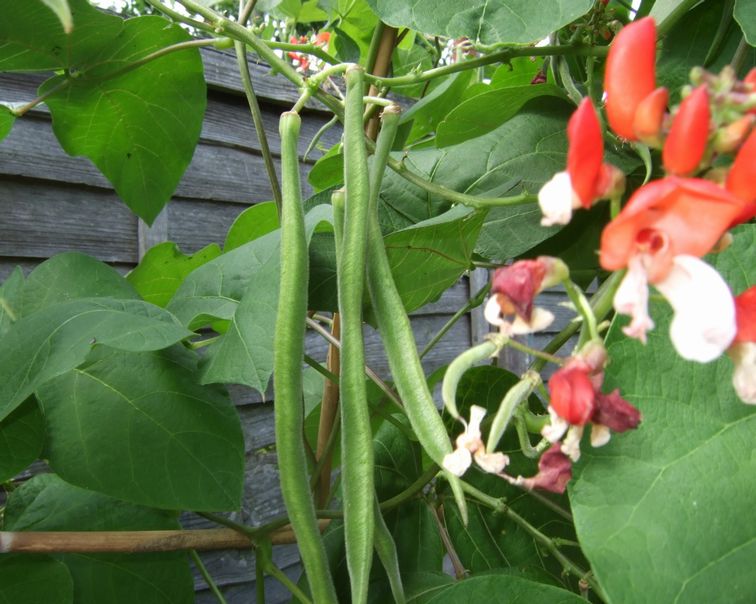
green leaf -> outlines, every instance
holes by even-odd
[[[466,37],[484,44],[507,43],[529,43],[538,41],[586,13],[592,5],[591,0],[549,0],[545,2],[534,2],[527,0],[471,0],[461,5],[457,3],[439,3],[433,0],[419,0],[409,3],[404,0],[368,0],[371,7],[385,23],[397,27],[405,27],[432,35],[441,35],[453,38]]]
[[[190,335],[169,312],[140,301],[101,298],[77,300],[49,307],[27,316],[15,322],[3,339],[0,351],[0,420],[6,417],[43,383],[81,364],[95,344],[102,344],[126,351],[145,351],[165,348]]]
[[[328,152],[318,159],[308,174],[307,178],[309,182],[316,191],[322,191],[342,184],[344,179],[344,161],[341,144],[337,144],[331,148]]]
[[[446,289],[455,283],[470,266],[473,249],[486,212],[477,212],[463,206],[457,206],[440,216],[432,218],[391,234],[384,239],[387,253],[398,291],[408,312],[416,309],[439,298]]]
[[[434,513],[427,502],[423,500],[414,499],[385,515],[385,521],[395,541],[400,568],[402,573],[420,571],[437,571],[442,569],[444,551]]]
[[[15,116],[8,106],[0,104],[0,141],[6,137],[10,132],[15,121]]]
[[[447,574],[441,571],[431,572],[424,572],[419,572],[403,574],[404,584],[408,600],[408,604],[420,604],[433,595],[447,586],[454,583],[454,578]]]
[[[55,13],[63,27],[65,33],[70,34],[73,28],[73,20],[70,8],[68,4],[67,0],[41,0],[47,7]]]
[[[84,298],[106,297],[118,299],[138,299],[138,294],[130,284],[112,267],[84,254],[76,252],[66,252],[54,256],[36,267],[28,276],[23,289],[22,316],[59,303]]]
[[[756,0],[735,0],[735,4],[733,12],[733,16],[741,27],[746,41],[752,46],[756,46]]]
[[[596,450],[585,445],[570,492],[574,518],[581,545],[610,600],[618,602],[680,602],[747,601],[756,590],[756,577],[751,571],[756,548],[756,518],[753,513],[753,478],[756,466],[752,443],[756,420],[756,409],[743,404],[735,395],[731,383],[732,365],[727,357],[705,365],[682,360],[669,343],[668,330],[671,312],[663,303],[653,303],[650,312],[656,324],[645,347],[621,334],[622,321],[615,321],[607,338],[611,364],[607,367],[605,391],[616,388],[643,412],[643,422],[637,431],[614,436],[608,445]],[[718,270],[737,294],[756,282],[756,264],[747,262],[756,244],[756,226],[750,224],[734,231],[734,242],[725,252],[706,258]]]
[[[197,49],[182,50],[151,61],[135,69],[127,69],[130,64],[166,46],[191,40],[190,35],[176,25],[169,25],[162,17],[140,17],[125,21],[120,32],[110,40],[104,41],[97,60],[108,67],[77,66],[83,74],[73,79],[58,76],[43,84],[39,92],[48,92],[65,81],[70,84],[46,99],[53,118],[53,130],[67,154],[88,156],[110,181],[119,195],[130,208],[150,224],[169,200],[190,162],[199,138],[206,102],[206,90],[201,59]],[[115,77],[109,75],[122,70],[127,71]]]
[[[69,485],[52,473],[34,477],[10,495],[5,512],[5,529],[17,531],[29,530],[46,531],[160,530],[180,528],[175,513],[156,510],[133,505],[106,496]],[[110,604],[187,604],[194,602],[193,583],[186,555],[182,552],[98,554],[65,554],[55,556],[68,567],[74,583],[75,604],[102,602]],[[55,599],[38,602],[59,602]]]
[[[186,277],[196,268],[219,256],[222,252],[217,244],[213,243],[191,255],[186,255],[182,253],[177,244],[170,242],[164,242],[153,247],[146,253],[139,264],[127,275],[126,279],[146,301],[161,307],[165,307]]]
[[[576,594],[559,588],[525,579],[508,573],[503,573],[469,577],[461,581],[453,583],[446,587],[440,587],[431,591],[425,595],[408,600],[413,604],[457,604],[461,602],[481,602],[490,601],[494,593],[497,604],[518,604],[528,602],[540,602],[552,604],[584,604],[586,600]]]
[[[42,603],[69,604],[73,602],[73,582],[70,574],[65,565],[49,556],[34,556],[14,554],[3,554],[0,559],[0,601],[9,604],[38,604]]]
[[[451,111],[439,125],[435,145],[442,147],[459,144],[467,140],[481,136],[495,129],[515,116],[527,102],[540,96],[552,96],[567,100],[565,93],[558,87],[547,84],[527,85],[494,89],[466,100]]]
[[[244,448],[238,416],[223,389],[199,385],[196,380],[197,356],[181,347],[148,353],[127,353],[102,347],[95,350],[83,365],[48,382],[37,391],[45,415],[48,437],[46,452],[50,465],[65,481],[135,503],[169,509],[226,510],[239,508],[243,480]]]
[[[345,32],[338,28],[334,28],[333,33],[335,34],[333,38],[333,44],[336,51],[336,55],[339,60],[343,62],[349,62],[358,63],[360,58],[360,46]]]
[[[9,480],[39,457],[43,447],[45,436],[45,428],[43,416],[34,397],[30,397],[2,421],[0,421],[0,483]]]
[[[529,85],[538,72],[543,68],[543,60],[535,57],[516,57],[509,63],[501,65],[496,69],[491,78],[490,86],[493,88],[499,88],[521,86]]]
[[[208,347],[207,361],[202,371],[202,383],[235,383],[247,385],[264,393],[272,371],[272,352],[279,283],[280,231],[277,230],[233,250],[198,268],[187,277],[169,304],[169,308],[184,324],[195,328],[209,323],[214,319],[231,319],[230,327],[218,342]],[[306,227],[308,240],[320,223],[332,221],[330,206],[318,206],[306,215]]]
[[[13,323],[21,316],[22,304],[22,294],[24,283],[24,276],[20,267],[16,267],[4,282],[0,286],[0,337],[4,336],[10,328]]]
[[[385,500],[391,498],[410,486],[422,474],[422,463],[420,449],[417,442],[409,440],[405,432],[389,421],[385,421],[381,424],[373,440],[375,476],[375,487],[379,500]],[[405,417],[395,416],[398,421],[406,425],[411,430]]]
[[[242,245],[260,237],[280,227],[277,208],[273,201],[256,204],[246,209],[238,215],[229,229],[224,245],[224,252],[228,252]]]
[[[474,75],[473,70],[466,70],[444,80],[429,93],[421,99],[402,115],[401,123],[412,122],[412,127],[408,137],[408,142],[412,142],[435,130],[440,122],[459,104]]]
[[[674,93],[672,101],[679,100],[678,88],[689,83],[689,74],[692,67],[704,65],[710,72],[717,72],[729,62],[735,52],[742,37],[738,27],[732,22],[726,30],[725,35],[710,57],[710,51],[718,33],[723,15],[724,4],[717,2],[703,2],[680,19],[664,39],[661,53],[657,64],[658,86],[665,86]],[[751,48],[747,55],[746,66],[754,64],[755,53]]]

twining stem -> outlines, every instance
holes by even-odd
[[[579,347],[589,340],[598,340],[599,336],[596,317],[592,308],[581,288],[569,279],[565,279],[562,283],[565,288],[567,294],[579,315],[581,316],[583,324],[580,338]]]
[[[195,566],[198,570],[209,588],[214,595],[219,604],[227,604],[226,600],[201,559],[196,550],[190,550],[190,556]]]
[[[472,310],[481,305],[490,288],[490,284],[486,283],[482,288],[469,299],[467,303],[456,312],[444,325],[425,346],[419,354],[421,359],[441,340],[456,323],[459,320]]]
[[[562,565],[563,569],[580,579],[585,579],[603,601],[607,601],[605,595],[595,579],[567,556],[563,554],[554,541],[510,508],[503,499],[493,497],[483,492],[466,482],[462,481],[464,491],[492,510],[505,515],[528,533],[553,556]]]
[[[238,19],[238,23],[243,26],[245,26],[255,7],[258,1],[259,0],[248,0],[244,4],[244,0],[240,0],[241,7]]]
[[[322,60],[326,63],[333,65],[339,64],[339,60],[332,56],[321,47],[314,44],[299,44],[270,40],[264,40],[264,42],[269,48],[287,51],[295,52],[299,54],[305,54],[314,56]]]
[[[387,383],[373,370],[369,367],[365,366],[364,371],[368,378],[375,383],[382,392],[396,405],[399,410],[403,408],[403,403],[399,397]],[[339,348],[341,347],[341,341],[337,340],[324,328],[312,319],[307,319],[307,326],[318,334],[331,344]]]
[[[234,45],[243,88],[246,96],[263,157],[266,170],[279,217],[281,213],[281,191],[275,166],[265,130],[259,103],[255,93],[249,71],[245,45],[237,40]]]
[[[442,517],[443,511],[443,507],[438,507],[428,504],[437,527],[438,532],[447,555],[454,569],[455,577],[458,581],[463,579],[466,575],[466,571],[455,549]]]

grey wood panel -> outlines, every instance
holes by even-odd
[[[101,260],[111,262],[132,263],[137,261],[137,220],[112,191],[68,186],[61,183],[50,183],[39,181],[23,181],[0,176],[0,255],[21,258],[45,258],[63,251],[75,250],[90,254]],[[27,157],[20,157],[18,161],[23,162]],[[0,166],[5,167],[0,159]]]

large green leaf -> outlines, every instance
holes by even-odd
[[[445,213],[389,235],[384,240],[387,253],[398,291],[407,311],[411,311],[439,298],[445,290],[453,285],[470,266],[472,253],[485,216],[485,212],[476,212],[462,206],[458,206]]]
[[[246,209],[237,216],[227,233],[224,245],[224,251],[227,252],[279,228],[280,224],[276,203],[271,201],[256,204]]]
[[[391,422],[387,421],[382,423],[375,435],[373,442],[374,451],[375,485],[376,492],[380,500],[389,499],[408,487],[418,478],[422,471],[422,463],[419,446],[416,441],[410,441],[405,432]],[[397,416],[397,421],[405,424],[409,428],[406,418]]]
[[[437,586],[423,594],[408,601],[412,604],[457,604],[461,602],[484,602],[493,600],[498,604],[544,603],[553,604],[584,604],[586,600],[574,593],[552,586],[529,580],[507,573],[500,573],[469,577],[462,581],[445,586]]]
[[[206,91],[201,58],[196,48],[170,53],[134,68],[132,64],[165,47],[192,39],[183,29],[154,15],[125,20],[95,10],[84,0],[70,0],[75,26],[70,34],[65,34],[53,13],[39,1],[20,3],[10,0],[0,0],[0,41],[0,71],[42,69],[65,71],[43,83],[40,89],[52,114],[54,132],[65,151],[71,155],[88,157],[110,181],[121,198],[139,216],[150,224],[170,198],[191,159],[200,134],[206,102]]]
[[[67,0],[40,0],[56,14],[65,32],[70,33],[73,27],[73,20],[70,8]]]
[[[64,564],[48,556],[32,556],[16,554],[3,554],[0,558],[0,603],[5,604],[38,604],[42,603],[71,604],[73,600],[73,583],[70,573]]]
[[[516,115],[529,100],[542,96],[553,96],[564,99],[568,98],[561,88],[547,84],[496,88],[468,99],[450,111],[439,125],[436,140],[437,147],[444,147],[461,143],[467,140],[481,136],[495,129]]]
[[[126,277],[127,281],[137,290],[144,300],[161,307],[165,307],[188,274],[198,267],[219,256],[221,251],[218,245],[213,243],[191,255],[186,255],[182,253],[177,244],[170,242],[164,242],[151,248],[136,267]]]
[[[190,335],[170,313],[142,301],[105,298],[92,299],[88,298],[55,305],[29,315],[15,322],[3,339],[0,349],[0,419],[4,418],[46,381],[74,368],[83,362],[94,345],[101,344],[128,351],[145,351],[165,348]]]
[[[138,294],[130,284],[112,267],[84,254],[76,252],[66,252],[52,257],[35,268],[27,277],[23,290],[21,312],[23,316],[58,303],[84,298],[106,297],[120,299],[138,299]]]
[[[592,5],[591,0],[546,0],[538,3],[527,0],[470,0],[461,5],[455,2],[441,3],[434,0],[415,0],[411,3],[404,0],[368,0],[369,4],[384,22],[395,27],[406,27],[428,34],[448,36],[453,38],[464,37],[487,44],[502,43],[530,43],[540,40],[586,13]]]
[[[264,393],[273,370],[272,355],[280,276],[280,231],[276,230],[239,247],[198,268],[188,276],[171,301],[169,307],[184,324],[196,327],[207,324],[214,319],[231,319],[230,327],[218,342],[209,347],[206,362],[202,374],[202,383],[237,383],[247,385]],[[319,205],[306,215],[306,226],[308,240],[320,222],[331,222],[331,207]]]
[[[433,511],[425,500],[414,499],[387,514],[384,519],[395,541],[401,573],[420,571],[436,571],[442,569],[444,551],[437,523]]]
[[[48,436],[46,453],[50,466],[64,479],[73,484],[136,503],[169,509],[222,510],[238,508],[242,489],[244,461],[243,439],[237,414],[223,389],[197,384],[197,355],[180,347],[149,353],[129,353],[103,348],[96,349],[85,364],[47,383],[37,391],[44,411]]]
[[[44,418],[34,397],[31,397],[0,422],[0,482],[10,479],[38,458],[43,448],[45,433]]]
[[[583,548],[601,585],[612,602],[748,602],[756,591],[756,575],[751,571],[756,548],[756,517],[753,513],[753,478],[756,473],[756,458],[753,454],[753,435],[756,428],[756,409],[743,404],[735,395],[731,384],[732,364],[727,358],[705,365],[679,359],[668,340],[670,313],[665,305],[655,302],[650,311],[657,324],[645,347],[623,335],[617,320],[610,331],[608,349],[611,362],[607,370],[605,390],[616,388],[643,412],[643,422],[636,432],[615,436],[609,445],[596,450],[585,446],[570,493],[576,527]],[[725,252],[708,258],[738,294],[756,281],[756,266],[752,261],[756,235],[755,225],[738,228],[733,245]]]
[[[162,530],[179,528],[175,513],[160,511],[133,505],[106,496],[69,485],[52,473],[35,477],[11,494],[5,512],[5,530],[70,531],[135,530]],[[193,583],[186,555],[182,552],[159,553],[97,554],[66,554],[55,556],[68,567],[74,583],[74,603],[79,604],[105,603],[114,604],[188,604],[194,602]],[[60,601],[53,599],[34,602],[44,603]]]
[[[747,42],[752,46],[756,46],[756,0],[736,0],[733,13],[734,17],[741,27]]]

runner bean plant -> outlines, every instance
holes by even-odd
[[[154,247],[128,275],[80,253],[60,253],[25,275],[19,267],[0,285],[0,475],[6,494],[0,518],[0,595],[13,603],[194,602],[193,563],[220,603],[227,599],[196,551],[235,548],[255,551],[257,602],[265,602],[265,575],[272,576],[300,602],[460,602],[483,597],[500,602],[750,602],[756,597],[753,439],[756,428],[756,90],[754,1],[474,0],[465,3],[388,0],[241,2],[237,16],[201,0],[145,0],[155,14],[122,19],[79,0],[0,0],[0,72],[48,72],[35,98],[16,104],[0,100],[0,140],[33,109],[46,106],[63,150],[92,161],[135,215],[151,224],[171,198],[199,142],[207,96],[200,47],[234,51],[270,183],[271,200],[256,200],[232,225],[227,242],[185,256],[171,242]],[[255,526],[240,523],[245,463],[242,427],[225,385],[237,383],[266,395],[272,377],[279,484],[286,514]],[[419,352],[409,313],[441,297],[472,270],[488,270],[490,279]],[[271,152],[249,69],[250,56],[290,84],[299,96],[279,117],[280,167]],[[422,359],[470,311],[488,321],[491,333],[428,375]],[[376,328],[391,371],[380,377],[368,364],[363,335]],[[296,542],[304,573],[294,580],[274,563],[275,547]],[[313,139],[300,141],[301,115],[314,107],[332,117]],[[313,359],[304,348],[308,332],[328,341],[327,359]],[[303,196],[303,141],[318,158],[307,176],[315,195]],[[530,367],[516,375],[500,360],[505,349],[523,355]],[[198,513],[217,528],[186,530],[178,512]],[[341,142],[326,150],[319,142],[326,128],[340,128]],[[24,470],[41,458],[49,471],[30,478]],[[316,280],[327,271],[337,276],[330,292]],[[318,376],[317,401],[304,386]]]

